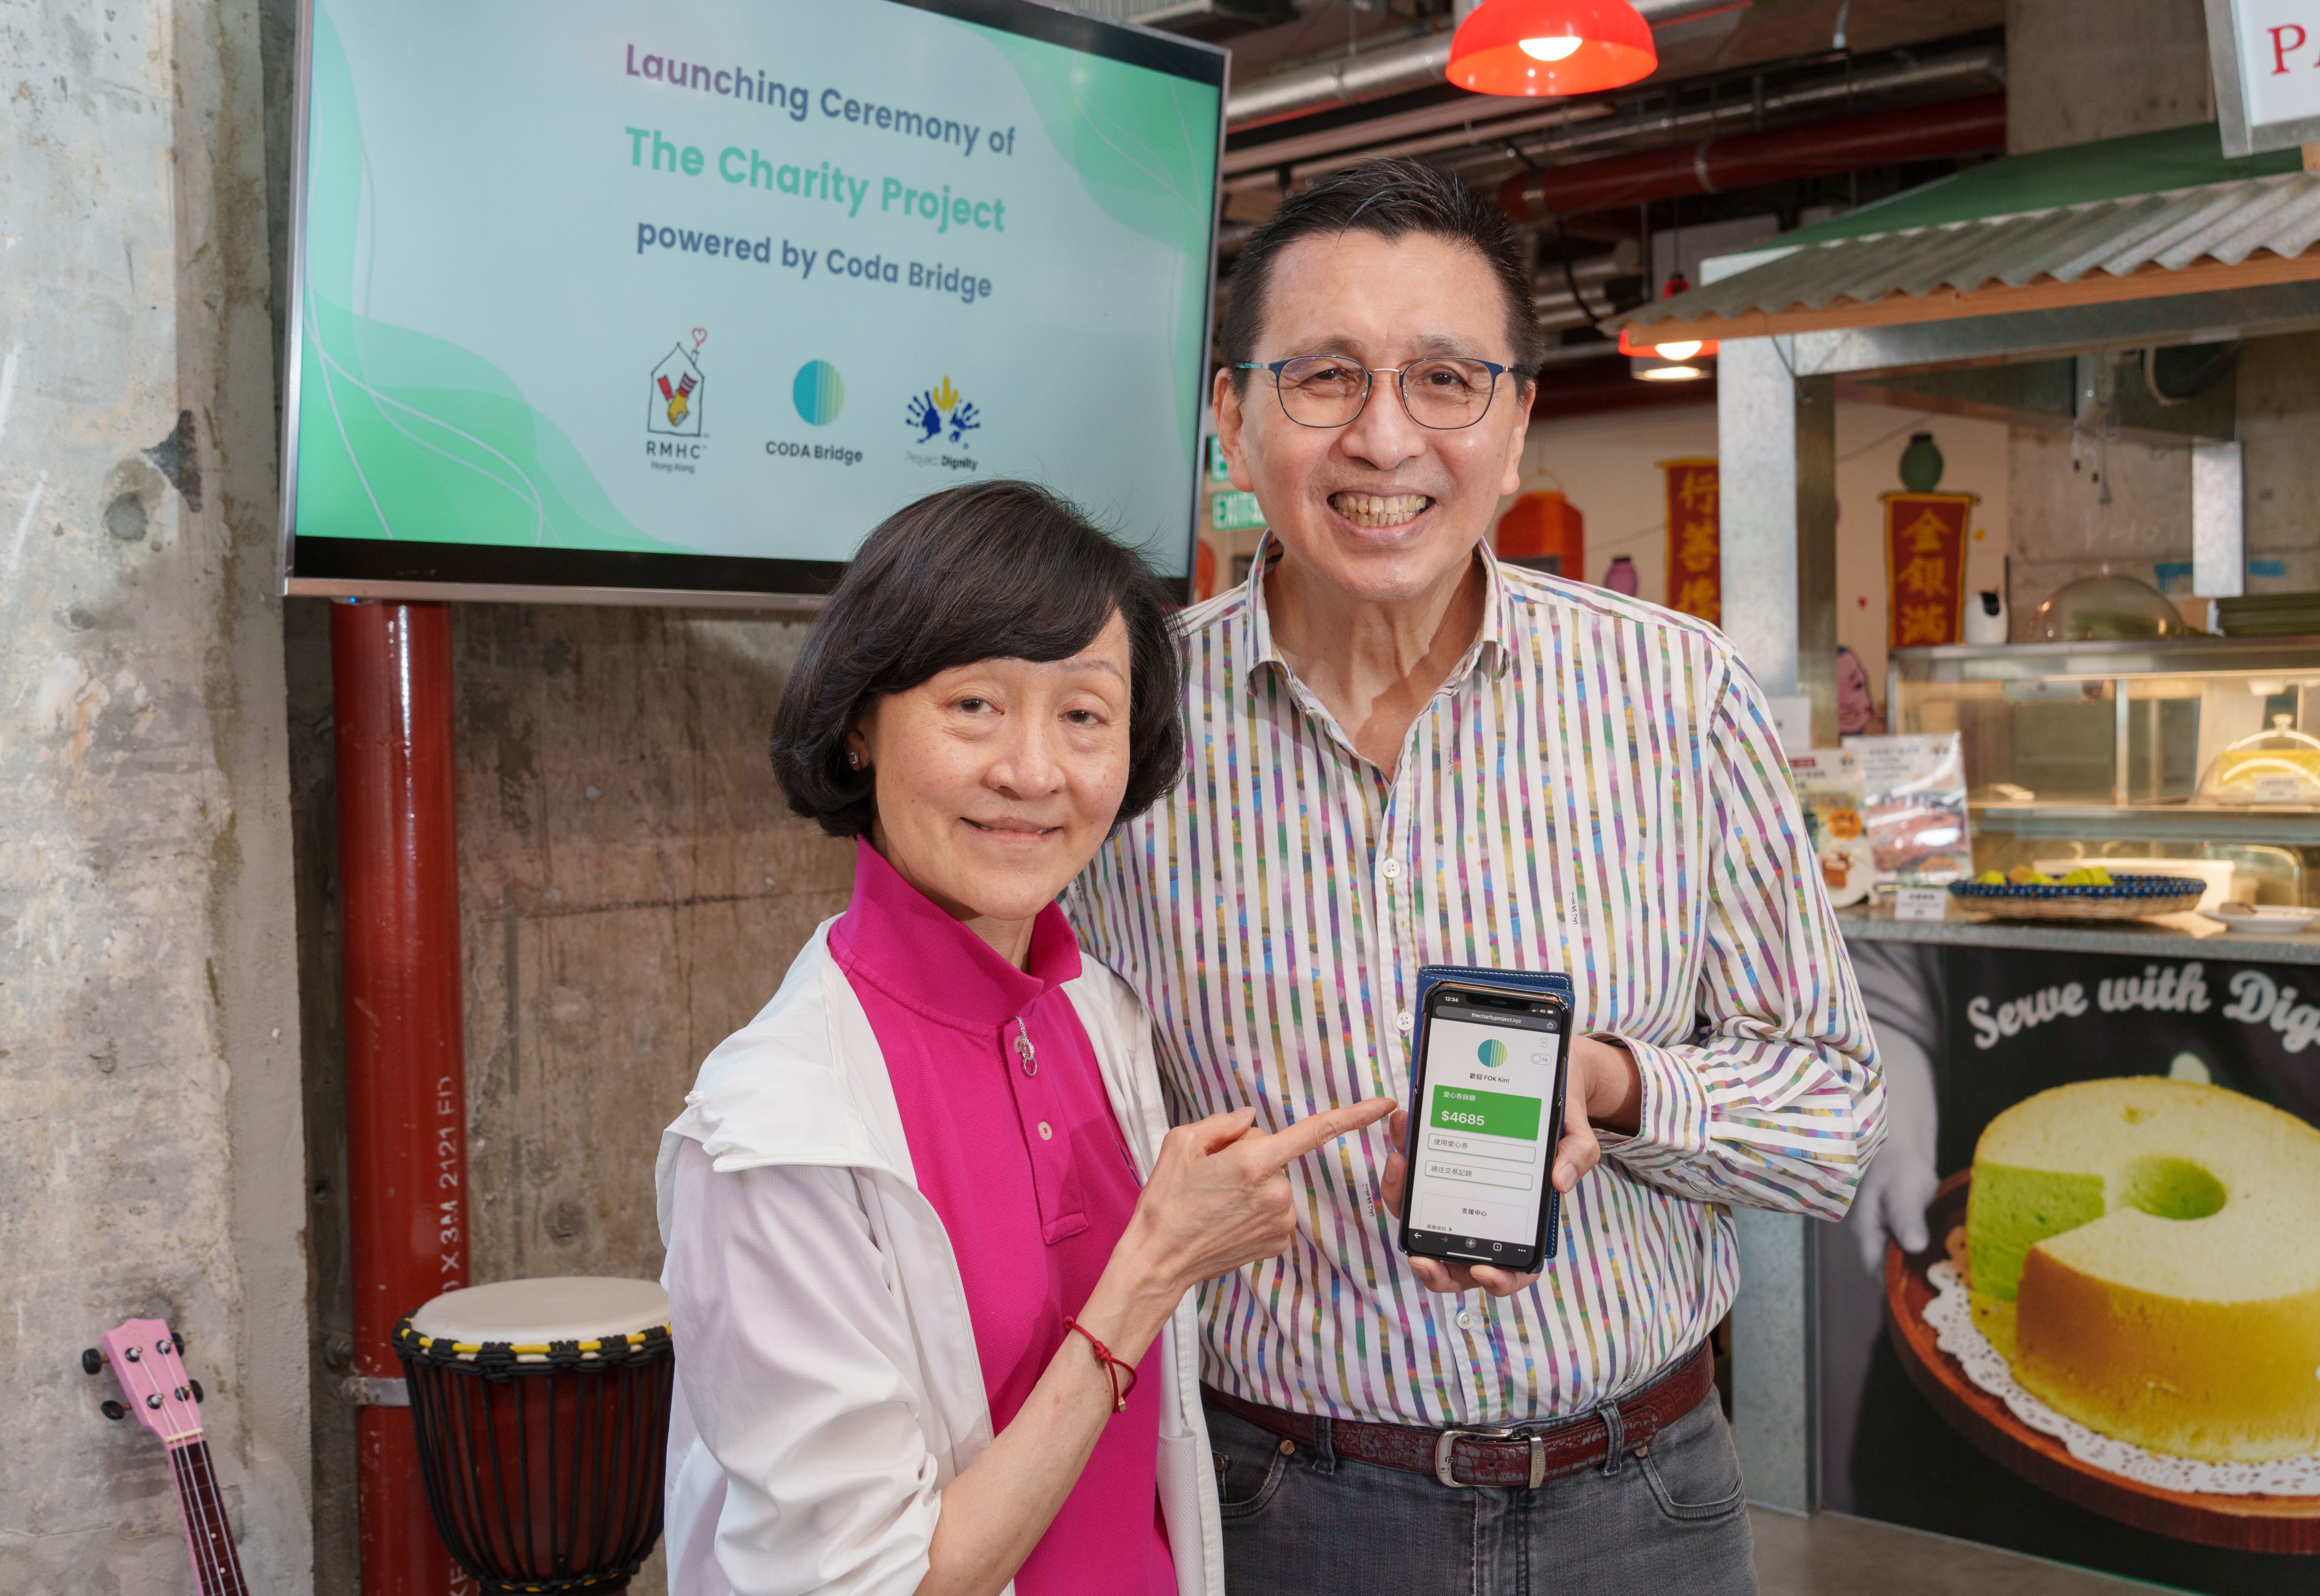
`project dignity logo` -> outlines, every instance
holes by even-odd
[[[1477,1050],[1479,1061],[1486,1068],[1496,1069],[1504,1065],[1509,1058],[1509,1049],[1503,1041],[1491,1038],[1482,1042]]]
[[[966,433],[981,429],[982,423],[976,405],[964,401],[949,377],[946,374],[938,384],[911,398],[906,418],[919,445],[931,444],[947,433],[949,443],[964,446]]]
[[[707,337],[706,328],[692,328],[689,349],[684,341],[678,341],[650,372],[647,421],[646,453],[653,468],[691,474],[702,455],[704,380],[700,363],[700,350]]]

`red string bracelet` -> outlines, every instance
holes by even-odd
[[[1112,1411],[1116,1413],[1124,1411],[1137,1378],[1136,1367],[1113,1354],[1101,1340],[1073,1317],[1066,1317],[1063,1323],[1066,1330],[1079,1334],[1088,1341],[1097,1360],[1104,1366],[1111,1383],[1113,1400]],[[1120,1375],[1124,1372],[1127,1377],[1127,1387],[1121,1387]]]

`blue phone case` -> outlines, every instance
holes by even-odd
[[[1430,965],[1418,970],[1416,995],[1416,1021],[1412,1044],[1411,1101],[1409,1105],[1409,1141],[1403,1151],[1413,1172],[1417,1163],[1416,1141],[1420,1127],[1419,1105],[1416,1099],[1420,1077],[1414,1062],[1422,1056],[1427,1023],[1427,999],[1433,987],[1445,980],[1527,994],[1551,995],[1561,999],[1568,1008],[1575,1003],[1572,985],[1568,976],[1555,973]],[[1542,1264],[1558,1255],[1561,1232],[1560,1194],[1548,1185]]]

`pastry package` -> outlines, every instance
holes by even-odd
[[[1863,790],[1863,816],[1879,887],[1937,886],[1971,879],[1973,871],[1961,734],[1950,733],[1844,737],[1842,746],[1858,759]]]
[[[1863,814],[1864,785],[1858,756],[1845,749],[1814,749],[1790,756],[1790,772],[1813,852],[1831,905],[1839,907],[1857,903],[1868,897],[1875,881],[1875,863]]]

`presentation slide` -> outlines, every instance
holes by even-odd
[[[700,588],[824,587],[880,518],[933,490],[981,478],[1027,477],[1062,492],[1173,575],[1188,568],[1207,338],[1221,68],[1213,52],[1005,0],[964,0],[933,8],[879,0],[722,0],[675,8],[618,0],[313,0],[310,32],[291,454],[294,591],[336,576]]]

